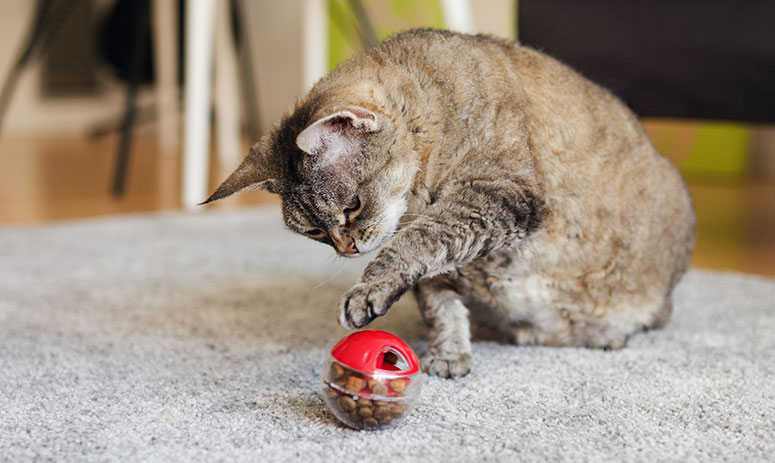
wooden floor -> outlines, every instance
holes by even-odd
[[[0,226],[8,224],[26,224],[103,215],[176,209],[180,207],[180,153],[161,154],[152,134],[141,133],[135,138],[125,196],[116,199],[109,194],[117,140],[112,136],[96,139],[67,137],[63,138],[0,138]],[[694,199],[698,218],[697,245],[692,264],[698,267],[739,271],[775,276],[775,179],[736,181],[689,178],[688,182]],[[228,208],[246,204],[277,202],[277,198],[260,191],[246,193],[206,207]],[[211,171],[212,187],[225,177],[232,166],[225,166]]]

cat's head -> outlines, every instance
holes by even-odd
[[[406,152],[403,134],[392,118],[375,107],[368,108],[363,105],[343,105],[315,111],[305,106],[299,107],[274,130],[253,147],[240,166],[222,184],[205,203],[220,199],[245,189],[261,188],[281,196],[284,221],[289,229],[310,238],[332,246],[340,255],[354,257],[376,249],[393,235],[406,208],[406,194],[410,189],[416,170],[416,160]]]

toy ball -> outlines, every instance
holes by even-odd
[[[338,342],[329,352],[323,364],[321,375],[321,384],[325,404],[341,422],[354,429],[378,429],[396,425],[407,415],[420,395],[421,385],[421,373],[417,357],[409,346],[399,338],[385,331],[363,330],[349,335]]]

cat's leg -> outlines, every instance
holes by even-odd
[[[339,321],[343,327],[351,329],[363,327],[378,316],[384,315],[393,303],[422,277],[431,277],[456,268],[524,238],[538,228],[545,213],[543,203],[527,186],[523,179],[500,177],[461,181],[455,185],[461,190],[450,187],[425,214],[398,232],[369,264],[359,280],[341,299]]]
[[[471,357],[470,329],[468,315],[468,310],[462,302],[459,294],[451,288],[442,276],[430,279],[421,280],[415,288],[415,294],[423,318],[430,328],[428,352],[421,358],[421,364],[424,371],[428,374],[448,378],[464,376],[470,371]]]

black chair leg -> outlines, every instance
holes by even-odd
[[[148,44],[149,36],[148,32],[149,22],[149,1],[141,0],[138,5],[136,23],[132,44],[130,60],[129,75],[124,113],[120,129],[118,148],[112,187],[112,194],[116,197],[120,197],[124,193],[132,142],[133,130],[136,117],[136,110],[137,96],[143,69],[143,64],[146,58],[145,54]]]

